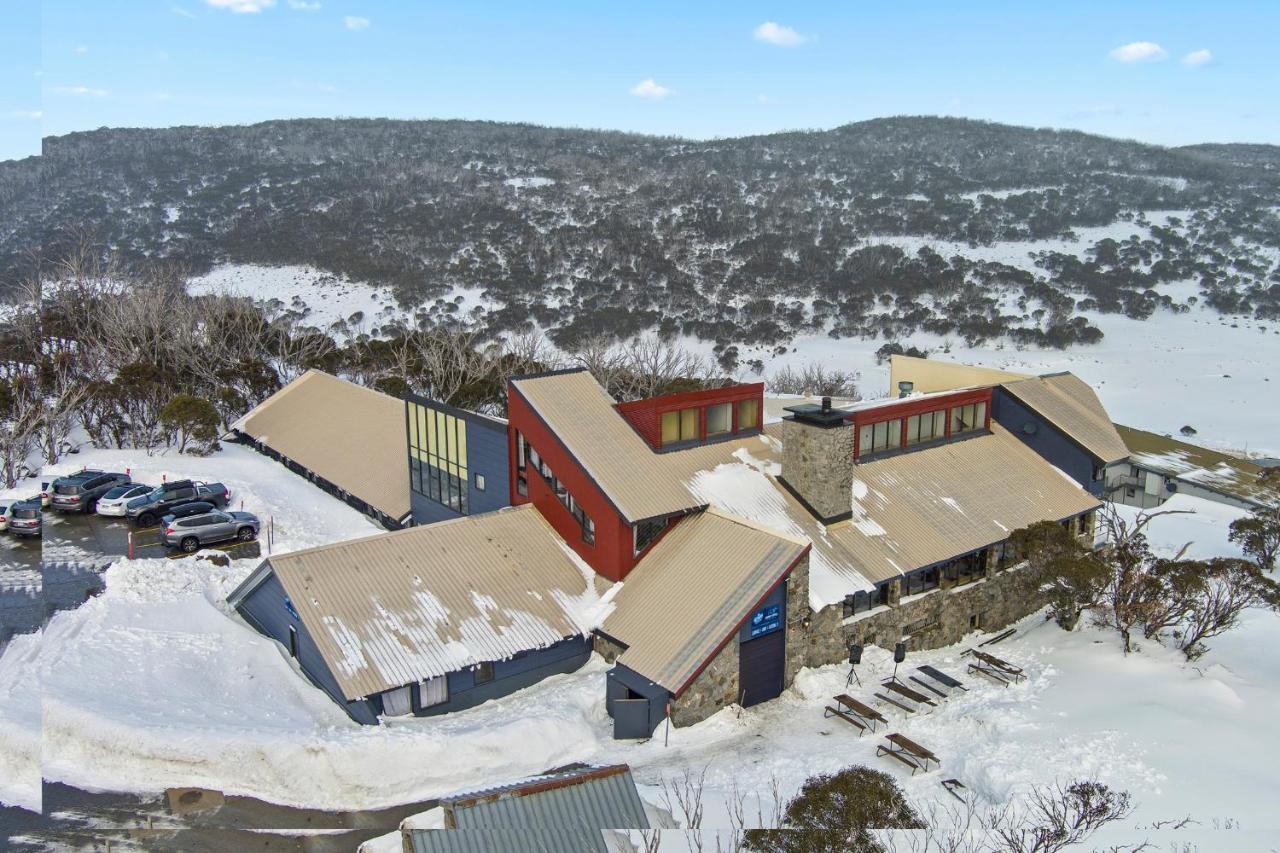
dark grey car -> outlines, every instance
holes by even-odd
[[[162,536],[165,544],[187,553],[195,552],[201,546],[232,540],[250,541],[257,537],[260,527],[260,520],[251,513],[235,511],[231,512],[217,510],[207,513],[174,520],[165,526]]]
[[[130,479],[129,474],[87,470],[53,480],[49,491],[51,507],[66,512],[75,512],[88,513],[94,511],[98,499],[117,486],[128,483]]]

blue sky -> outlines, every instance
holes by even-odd
[[[374,0],[45,0],[0,0],[7,8],[0,44],[0,160],[38,153],[40,137],[99,127],[242,123],[301,116],[463,117],[707,137],[833,126],[879,116],[905,114],[957,115],[1035,126],[1065,127],[1171,145],[1205,141],[1280,142],[1279,78],[1273,41],[1280,30],[1280,2],[970,2],[680,3],[378,2]]]

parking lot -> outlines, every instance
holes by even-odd
[[[129,533],[133,533],[133,556],[138,559],[145,559],[166,557],[174,559],[189,556],[165,547],[161,538],[161,527],[134,528],[124,518],[106,517],[93,514],[63,513],[57,510],[45,510],[44,515],[44,560],[74,560],[102,563],[104,557],[109,561],[129,554]],[[237,559],[258,557],[261,553],[259,543],[255,541],[246,542],[233,541],[205,547],[201,550],[220,550]]]
[[[2,532],[0,536],[0,570],[14,569],[38,572],[40,568],[42,545],[40,538],[18,536]]]

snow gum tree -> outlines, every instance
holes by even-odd
[[[1074,629],[1084,611],[1101,603],[1110,575],[1106,564],[1060,524],[1052,521],[1042,521],[1014,532],[1009,539],[1015,552],[1028,562],[1029,568],[1043,578],[1042,590],[1048,595],[1050,613],[1059,626],[1068,631]]]
[[[1229,535],[1230,541],[1240,545],[1245,555],[1252,560],[1264,571],[1273,571],[1280,555],[1280,488],[1277,488],[1277,505],[1257,507],[1247,516],[1231,523]]]

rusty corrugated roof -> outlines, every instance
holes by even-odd
[[[602,631],[628,647],[617,661],[676,694],[680,692],[751,611],[808,548],[808,542],[799,537],[770,531],[744,520],[733,518],[713,509],[685,519],[663,537],[628,576],[613,601],[615,608],[602,625]]]
[[[1097,395],[1087,383],[1070,373],[1061,373],[1005,382],[1001,386],[1046,419],[1104,463],[1120,461],[1128,457],[1128,450]]]
[[[234,427],[397,521],[410,513],[410,500],[404,401],[316,370],[309,370],[254,408]]]
[[[595,595],[594,573],[582,564],[532,505],[526,505],[275,556],[268,560],[347,699],[360,698],[487,661],[506,659],[521,651],[547,647],[567,637],[588,634],[604,614]]]

